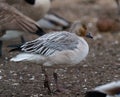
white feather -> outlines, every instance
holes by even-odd
[[[35,0],[35,5],[33,6],[39,6],[37,7],[42,6],[50,7],[50,2],[51,4],[50,0]]]
[[[25,53],[21,53],[19,54],[15,57],[11,58],[10,61],[18,62],[21,61],[29,61],[37,63],[37,62],[42,63],[42,62],[44,58],[44,57],[41,56],[36,54],[31,54]]]
[[[118,88],[119,87],[120,89],[120,81],[117,81],[113,82],[103,85],[96,87],[95,90],[105,93],[107,93],[105,92],[111,89]]]

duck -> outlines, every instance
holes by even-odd
[[[47,85],[46,85],[50,93],[50,87],[48,84],[48,77],[45,70],[45,67],[56,66],[60,67],[65,66],[71,66],[79,64],[88,54],[89,50],[89,48],[88,44],[83,37],[93,38],[93,36],[87,31],[87,27],[86,25],[81,23],[80,21],[77,21],[71,25],[70,31],[56,31],[50,32],[32,41],[29,41],[24,44],[19,48],[16,48],[16,50],[20,50],[23,51],[14,57],[10,59],[10,61],[17,62],[24,61],[22,62],[28,61],[34,63],[36,63],[40,65],[45,76],[45,85],[47,82]],[[54,72],[53,74],[55,79],[55,83],[57,84],[57,78],[56,75],[58,75]],[[59,91],[61,89],[57,86],[59,85],[56,85],[57,90]]]
[[[100,86],[98,86],[92,90],[91,91],[87,91],[85,95],[85,97],[120,97],[120,81],[114,81]]]
[[[58,30],[62,31],[60,30],[65,30],[69,28],[71,26],[71,22],[67,20],[61,16],[53,12],[47,12],[49,13],[45,14],[45,16],[41,19],[36,22],[41,26],[41,28],[48,30],[53,30],[58,31]]]
[[[22,13],[27,16],[36,21],[37,21],[45,15],[49,10],[51,6],[51,0],[11,0],[13,1],[9,0],[0,0],[0,2],[3,2],[8,4],[13,7],[14,7]]]
[[[2,47],[3,41],[7,40],[11,40],[12,38],[16,38],[20,36],[22,37],[23,34],[27,32],[34,34],[36,34],[40,36],[44,34],[44,32],[39,25],[40,24],[38,24],[33,20],[26,16],[20,12],[15,8],[11,6],[6,3],[0,3],[0,56],[2,56]]]

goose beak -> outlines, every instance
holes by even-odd
[[[92,37],[91,33],[88,32],[86,35],[86,37],[93,39],[93,35]]]

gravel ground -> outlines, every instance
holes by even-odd
[[[52,74],[54,70],[58,73],[60,86],[66,89],[66,91],[58,93],[50,94],[48,94],[47,89],[45,89],[43,85],[43,81],[44,77],[41,72],[41,68],[39,65],[23,62],[18,63],[10,62],[9,60],[11,57],[16,55],[18,53],[8,53],[9,49],[5,46],[12,43],[18,43],[19,39],[11,42],[6,42],[3,49],[3,56],[0,60],[0,97],[84,97],[84,93],[88,90],[92,89],[97,86],[109,82],[119,80],[120,76],[120,32],[115,33],[115,32],[102,33],[98,31],[97,30],[95,26],[96,19],[100,16],[105,15],[108,13],[114,16],[117,16],[116,4],[115,4],[114,0],[64,0],[64,2],[60,2],[63,0],[55,0],[52,4],[52,11],[53,11],[71,21],[80,20],[85,22],[88,23],[89,28],[92,33],[93,31],[94,40],[86,39],[88,42],[90,47],[90,51],[88,57],[78,65],[70,67],[58,68],[60,67],[52,67],[46,68],[51,82],[51,86],[52,90],[55,90],[55,86]],[[34,37],[29,34],[27,39],[32,39],[36,37]]]

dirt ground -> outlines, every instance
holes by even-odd
[[[3,49],[3,56],[0,60],[0,97],[84,97],[84,93],[89,90],[90,90],[99,85],[105,84],[105,83],[113,81],[119,80],[120,76],[120,32],[114,32],[102,33],[98,31],[97,30],[95,26],[95,22],[98,17],[103,15],[103,16],[107,14],[108,13],[112,15],[117,15],[117,8],[115,3],[114,0],[63,0],[54,0],[52,4],[52,11],[58,14],[68,20],[73,21],[77,20],[84,21],[89,24],[88,26],[94,37],[94,40],[88,39],[87,40],[89,44],[90,48],[90,50],[89,54],[86,59],[79,64],[75,66],[69,67],[60,68],[58,67],[52,67],[46,68],[51,84],[52,91],[53,90],[55,90],[55,86],[52,74],[54,70],[58,73],[60,86],[66,89],[67,91],[62,92],[49,95],[47,91],[47,89],[45,89],[43,85],[43,81],[44,77],[41,72],[41,68],[39,65],[28,63],[22,62],[18,63],[10,62],[9,59],[17,54],[15,53],[8,53],[9,49],[5,46],[12,43],[15,43],[15,41],[9,42],[7,42]],[[34,37],[29,34],[28,38],[32,39]],[[17,40],[16,43],[18,43]]]

